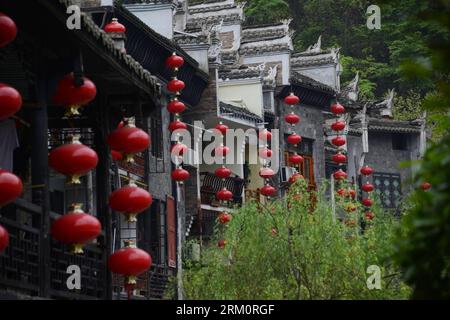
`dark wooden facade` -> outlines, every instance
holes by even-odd
[[[24,182],[24,195],[14,203],[0,209],[0,223],[10,232],[10,245],[0,256],[0,298],[28,298],[32,297],[76,299],[121,299],[122,280],[111,275],[106,266],[107,259],[112,252],[121,246],[120,217],[108,207],[107,200],[110,193],[124,183],[127,175],[134,176],[143,187],[149,188],[154,174],[158,173],[164,177],[165,191],[155,196],[152,208],[141,214],[135,229],[139,247],[151,253],[154,262],[151,270],[139,278],[136,292],[139,297],[149,299],[162,298],[170,276],[176,273],[177,233],[176,216],[184,213],[176,210],[170,178],[169,136],[167,132],[168,114],[163,112],[167,99],[162,88],[170,73],[160,69],[168,55],[178,50],[169,40],[160,38],[151,40],[150,32],[122,16],[124,22],[130,30],[130,46],[137,46],[133,41],[146,41],[147,55],[134,57],[131,49],[128,55],[115,48],[114,43],[97,25],[94,19],[83,13],[80,30],[69,30],[66,26],[66,8],[73,2],[69,0],[48,1],[44,0],[29,1],[23,0],[12,1],[0,0],[0,10],[14,19],[19,29],[18,35],[13,43],[0,50],[0,81],[13,86],[22,94],[24,105],[18,115],[18,132],[20,147],[14,151],[14,171]],[[49,231],[53,220],[66,211],[68,204],[75,201],[83,203],[85,211],[97,216],[103,227],[102,233],[96,242],[87,246],[83,255],[71,255],[67,248],[52,240]],[[82,178],[81,186],[74,188],[64,184],[63,179],[48,167],[48,151],[64,142],[64,137],[71,133],[81,134],[83,143],[95,149],[99,157],[99,164],[92,174]],[[137,125],[160,139],[150,150],[141,154],[132,166],[112,161],[106,138],[122,118],[135,116]],[[63,107],[52,104],[51,98],[59,79],[69,72],[88,77],[97,85],[97,98],[82,110],[82,116],[72,119],[65,119]],[[187,64],[192,88],[182,99],[194,105],[207,83],[207,78],[198,71],[197,66],[191,59]],[[68,266],[74,264],[81,267],[81,290],[69,290],[66,285]],[[152,165],[151,161],[162,162],[160,166]]]

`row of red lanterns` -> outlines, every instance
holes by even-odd
[[[22,193],[23,187],[21,179],[9,171],[3,170],[0,167],[0,208],[14,201]],[[16,89],[4,83],[0,83],[0,121],[4,120],[12,116],[20,110],[22,106],[22,96]],[[17,27],[14,21],[4,13],[0,12],[0,49],[11,43],[16,38],[17,32]],[[9,232],[0,224],[0,254],[9,245]]]
[[[332,123],[331,128],[335,133],[336,131],[336,136],[330,142],[338,148],[338,152],[334,155],[333,154],[332,160],[340,166],[347,162],[347,156],[343,152],[342,148],[346,143],[345,137],[341,135],[343,130],[344,130],[346,125],[345,121],[341,120],[341,115],[345,112],[345,108],[339,103],[337,102],[331,105],[330,110],[336,117],[334,122]],[[334,179],[339,181],[347,179],[347,174],[340,167],[333,175]]]
[[[374,191],[375,188],[373,184],[369,182],[369,176],[373,175],[373,170],[370,166],[366,165],[360,169],[361,176],[362,175],[365,177],[366,181],[361,187],[361,190],[367,194],[367,197],[363,197],[361,203],[368,209],[373,205],[373,201],[370,197],[370,193]],[[371,220],[375,217],[374,213],[369,210],[365,212],[365,217],[367,220]]]

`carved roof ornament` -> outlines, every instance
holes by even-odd
[[[359,72],[357,72],[355,76],[351,82],[341,91],[342,95],[343,96],[348,99],[355,102],[358,100],[359,90],[359,85],[358,87],[359,81]]]
[[[276,80],[278,64],[268,68],[267,73],[263,78],[263,84],[266,86],[271,87],[275,87],[276,85]]]
[[[310,45],[304,53],[320,53],[321,51],[321,35],[320,35],[317,41],[314,45]]]
[[[375,107],[381,109],[381,111],[380,113],[382,117],[392,118],[392,111],[394,95],[395,93],[395,89],[392,89],[388,91],[388,93],[386,99],[381,102],[375,104]]]

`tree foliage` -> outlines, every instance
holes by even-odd
[[[409,289],[399,281],[399,275],[388,259],[393,250],[392,243],[396,222],[381,210],[375,209],[376,218],[367,224],[364,234],[360,232],[358,221],[362,214],[360,210],[350,211],[349,207],[357,207],[356,202],[348,201],[339,202],[338,209],[344,212],[342,221],[333,219],[330,203],[323,197],[323,193],[311,196],[303,179],[292,187],[285,202],[277,201],[264,206],[254,202],[248,203],[233,214],[233,218],[228,227],[217,228],[216,239],[226,239],[227,245],[222,249],[213,244],[203,251],[201,263],[188,262],[184,274],[184,289],[188,299],[365,299],[407,298]],[[369,290],[366,283],[369,275],[366,271],[369,265],[378,265],[382,271],[381,290]],[[347,207],[348,213],[342,209]]]

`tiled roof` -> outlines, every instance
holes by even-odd
[[[313,52],[299,52],[291,54],[291,67],[300,67],[333,63],[337,62],[336,59],[337,49],[329,49],[327,50],[323,50],[317,53]]]
[[[380,118],[368,117],[368,130],[371,131],[387,132],[408,133],[420,133],[421,129],[420,123],[411,121],[403,121],[390,119]],[[359,121],[358,122],[354,122],[349,125],[355,130],[361,130],[361,125]]]
[[[242,30],[242,38],[241,43],[246,43],[258,41],[270,40],[282,38],[289,34],[289,30],[288,25],[282,24],[278,24],[276,25],[263,26],[253,27],[248,27]]]
[[[208,44],[208,40],[206,36],[204,35],[190,35],[179,33],[175,33],[173,39],[178,45],[197,44]]]
[[[247,109],[240,107],[235,106],[222,101],[221,100],[219,104],[220,108],[220,113],[231,113],[230,117],[246,120],[252,122],[256,123],[255,124],[263,122],[263,118],[253,113]]]
[[[288,51],[292,50],[292,43],[290,38],[287,34],[286,36],[279,38],[274,38],[269,40],[265,40],[243,43],[241,45],[239,50],[240,54],[252,55],[256,55],[268,52],[279,52]]]
[[[302,86],[322,91],[330,94],[334,94],[336,93],[335,89],[327,85],[313,79],[302,74],[298,72],[293,71],[291,74],[290,82],[294,85]]]
[[[230,79],[241,79],[258,78],[261,76],[261,72],[252,68],[223,68],[219,69],[219,78],[223,80]]]

